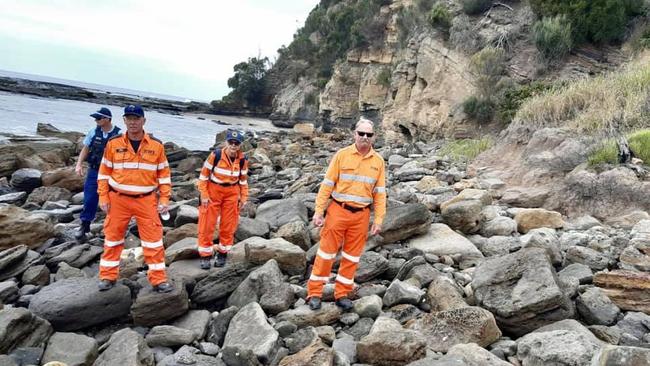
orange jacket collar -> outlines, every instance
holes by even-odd
[[[374,150],[372,146],[371,146],[368,152],[364,155],[363,156],[364,159],[368,157],[373,155],[374,154]],[[354,143],[351,145],[354,150],[355,153],[361,155],[361,154],[357,148],[356,145],[356,143]]]

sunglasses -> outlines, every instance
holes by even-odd
[[[370,138],[374,136],[374,133],[372,132],[366,132],[356,131],[357,135],[361,137],[366,137]]]
[[[228,140],[227,142],[228,144],[237,146],[241,145],[241,142],[240,142],[236,140]]]

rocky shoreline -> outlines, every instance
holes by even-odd
[[[157,98],[115,93],[111,92],[56,83],[31,80],[19,78],[0,76],[0,91],[21,94],[25,94],[48,98],[53,98],[84,101],[98,104],[123,106],[129,104],[139,104],[148,110],[155,110],[164,113],[178,114],[187,112],[204,113],[209,113],[212,109],[210,104],[201,102],[192,101],[184,102],[186,101],[166,100]]]
[[[92,237],[83,244],[72,240],[81,208],[83,180],[73,174],[72,163],[78,152],[78,135],[42,128],[39,141],[17,141],[0,147],[0,199],[0,341],[0,365],[28,365],[59,361],[69,365],[401,365],[421,366],[478,365],[650,365],[650,215],[642,210],[606,223],[590,216],[568,217],[537,207],[517,207],[506,184],[499,179],[470,177],[466,165],[438,155],[438,143],[378,147],[386,161],[389,205],[382,235],[370,238],[358,268],[353,312],[343,313],[333,303],[333,284],[326,285],[322,310],[310,311],[305,302],[306,282],[318,245],[319,231],[310,223],[317,191],[330,156],[351,141],[345,132],[320,133],[310,125],[298,124],[292,132],[261,133],[244,147],[250,158],[251,204],[242,216],[227,266],[200,271],[196,246],[198,192],[195,187],[198,171],[209,151],[189,151],[168,141],[165,145],[172,172],[173,188],[171,218],[164,223],[167,266],[175,290],[168,294],[155,294],[148,285],[136,228],[129,229],[120,269],[121,279],[112,290],[99,294],[96,281],[102,245],[102,214],[92,226]],[[223,132],[214,138],[217,143],[224,140]],[[502,199],[507,190],[509,204]]]

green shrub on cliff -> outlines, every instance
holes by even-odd
[[[545,61],[548,62],[564,58],[571,50],[573,46],[573,41],[571,33],[571,25],[566,19],[566,15],[559,15],[554,17],[544,18],[536,23],[533,28],[533,40],[537,48]]]
[[[434,27],[438,28],[444,31],[444,32],[448,32],[451,26],[453,17],[445,5],[438,3],[433,7],[429,13],[428,18],[429,23]]]
[[[447,156],[456,161],[470,161],[477,157],[480,153],[489,149],[493,145],[493,141],[488,136],[480,139],[469,139],[455,140],[451,141],[442,147],[438,153],[440,156]]]
[[[530,0],[530,4],[536,14],[541,17],[552,17],[558,15],[566,15],[567,19],[572,25],[574,39],[578,42],[589,41],[604,43],[621,40],[624,35],[628,20],[633,16],[641,14],[644,10],[644,0]]]

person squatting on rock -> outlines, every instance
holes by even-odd
[[[355,273],[367,239],[370,216],[370,205],[374,205],[374,222],[371,229],[372,236],[380,233],[386,210],[386,196],[384,159],[371,147],[374,140],[373,122],[362,117],[355,126],[354,137],[355,143],[338,151],[331,161],[317,195],[313,222],[315,226],[322,226],[319,247],[308,283],[308,304],[312,310],[320,309],[323,286],[329,279],[332,266],[340,249],[341,259],[335,285],[335,294],[336,304],[344,310],[350,310],[353,305],[348,296],[353,289]],[[330,197],[332,198],[324,218],[325,208]]]
[[[225,265],[227,256],[234,242],[234,235],[238,225],[240,209],[246,204],[248,197],[248,160],[246,156],[241,150],[241,145],[244,139],[243,133],[235,130],[227,130],[225,146],[217,148],[210,154],[204,163],[197,184],[200,195],[200,201],[198,227],[198,250],[201,258],[199,267],[206,269],[210,269],[214,248],[217,252],[215,267],[221,267]],[[219,231],[219,244],[214,246],[212,240],[216,224],[220,218]]]
[[[90,230],[90,224],[95,218],[98,205],[97,180],[98,171],[107,141],[120,132],[120,128],[112,125],[112,113],[108,108],[102,107],[97,111],[89,115],[95,119],[96,127],[90,130],[83,141],[83,147],[81,151],[75,167],[75,172],[80,176],[84,176],[82,164],[85,160],[88,164],[88,169],[84,185],[84,192],[83,209],[80,215],[81,225],[79,229],[75,234],[75,239],[80,240],[85,239],[86,235]]]
[[[107,213],[104,228],[105,237],[104,248],[100,261],[99,286],[100,292],[112,288],[118,278],[121,253],[124,247],[125,235],[131,218],[135,216],[145,259],[148,266],[148,279],[156,292],[170,292],[174,288],[167,280],[165,265],[165,255],[162,238],[163,233],[162,226],[158,213],[167,213],[171,191],[171,174],[163,143],[144,131],[143,126],[146,120],[143,108],[138,105],[129,105],[125,107],[123,116],[127,132],[113,137],[107,143],[98,174],[99,207]]]

